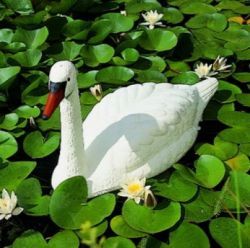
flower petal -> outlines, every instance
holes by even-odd
[[[10,218],[11,218],[12,215],[11,214],[7,214],[5,217],[6,221],[7,220]]]
[[[6,200],[10,201],[10,197],[8,191],[7,193],[6,189],[3,189],[2,192],[2,199],[6,199]]]
[[[17,207],[17,209],[16,207],[12,213],[14,215],[19,215],[24,209],[20,207]]]
[[[6,215],[4,214],[0,214],[0,220],[4,219]]]

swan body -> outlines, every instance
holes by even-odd
[[[57,84],[67,81],[60,104],[61,120],[61,149],[58,163],[52,175],[52,185],[55,189],[58,184],[68,178],[78,175],[84,176],[87,181],[89,198],[94,196],[117,189],[127,180],[154,176],[162,172],[171,166],[181,158],[193,144],[197,136],[199,125],[204,108],[217,89],[218,83],[215,78],[209,78],[194,85],[174,85],[166,83],[157,84],[153,83],[137,84],[122,88],[106,96],[96,105],[82,124],[80,110],[80,105],[76,80],[76,72],[72,63],[67,61],[56,62],[50,73],[50,84]],[[58,102],[50,110],[49,99],[44,112],[45,118],[50,116]]]

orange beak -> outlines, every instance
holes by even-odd
[[[50,83],[50,91],[48,97],[47,102],[44,109],[42,116],[43,119],[46,120],[50,118],[53,113],[64,97],[65,88],[65,84],[63,83]]]

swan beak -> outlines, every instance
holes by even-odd
[[[60,83],[54,83],[50,82],[49,86],[49,90],[50,90],[46,104],[42,115],[42,119],[46,120],[50,118],[53,113],[64,97],[65,89],[65,84],[64,82]]]

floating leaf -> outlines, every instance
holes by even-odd
[[[10,157],[17,152],[18,148],[17,142],[16,141],[14,137],[9,133],[4,131],[0,131],[0,156],[2,159],[6,159]]]
[[[96,80],[99,82],[109,83],[114,84],[118,84],[125,83],[131,79],[134,75],[134,71],[126,67],[118,66],[110,66],[100,70],[96,75]]]
[[[245,106],[250,107],[250,94],[248,93],[241,93],[243,94],[238,94],[235,96],[237,101],[241,104]]]
[[[249,236],[245,231],[244,225],[238,221],[234,219],[226,217],[221,217],[211,221],[209,225],[209,229],[212,236],[221,247],[234,248],[249,247],[250,240]]]
[[[18,122],[19,118],[17,114],[15,113],[11,113],[4,116],[4,117],[0,119],[0,128],[2,129],[9,130],[13,130],[16,126]]]
[[[225,173],[225,169],[224,165],[221,160],[211,155],[201,155],[199,159],[197,160],[195,165],[196,169],[196,171],[195,175],[197,179],[201,184],[202,185],[208,188],[212,188],[216,186],[223,178]]]
[[[216,12],[216,8],[212,6],[202,2],[195,1],[191,3],[186,3],[182,5],[181,4],[181,9],[180,9],[182,13],[187,14],[197,14],[208,13],[212,13]]]
[[[147,233],[155,233],[160,232],[167,229],[171,227],[180,219],[181,215],[181,208],[179,203],[174,202],[170,202],[168,206],[164,206],[164,208],[158,210],[154,210],[147,207],[136,204],[133,200],[125,201],[122,211],[122,215],[127,224],[133,228],[139,231]]]
[[[39,116],[40,114],[40,110],[37,106],[31,107],[27,105],[24,105],[19,107],[15,110],[14,111],[19,117],[20,118],[27,118],[34,117],[34,118]]]
[[[171,80],[171,83],[177,84],[181,84],[192,85],[198,82],[199,82],[199,78],[197,74],[193,72],[183,72],[176,76]]]
[[[245,143],[250,143],[250,128],[244,127],[235,127],[233,128],[229,128],[225,129],[218,134],[219,137],[224,140],[227,141],[234,143],[244,144]]]
[[[229,112],[225,112],[219,113],[218,118],[219,121],[229,126],[233,127],[246,128],[250,128],[250,115],[249,113],[234,111],[227,111]]]
[[[239,153],[238,155],[224,162],[233,170],[234,170],[246,172],[250,169],[250,162],[248,156],[242,153]]]
[[[43,44],[47,38],[49,33],[48,34],[48,29],[45,27],[42,28],[33,30],[27,30],[19,28],[16,31],[14,36],[13,37],[13,42],[19,42],[24,43],[27,47],[28,48],[33,49],[37,48]]]
[[[10,191],[15,190],[18,185],[33,171],[36,165],[36,163],[35,162],[27,161],[22,161],[20,162],[9,162],[7,167],[0,169],[0,191],[4,188],[9,190]]]
[[[137,73],[138,76],[137,76],[136,80],[140,82],[149,82],[162,83],[167,81],[167,79],[164,74],[158,71],[152,70],[144,70],[142,71]]]
[[[250,81],[250,73],[246,72],[238,72],[240,73],[235,73],[231,76],[234,76],[232,77],[239,81],[243,83],[249,83]]]
[[[132,28],[134,24],[133,20],[129,17],[123,15],[119,13],[109,13],[101,16],[101,18],[110,20],[111,22],[111,28],[112,26],[111,32],[114,33],[124,32],[128,31]]]
[[[4,3],[7,4],[8,8],[9,8],[18,13],[22,15],[27,15],[33,13],[34,10],[33,9],[32,2],[29,0],[4,0]]]
[[[121,237],[111,237],[107,239],[106,239],[103,245],[103,248],[136,248],[136,247],[132,241],[128,239]]]
[[[42,55],[42,52],[40,50],[36,49],[29,49],[23,52],[19,52],[15,54],[10,56],[10,59],[15,61],[19,64],[24,67],[32,67],[37,65],[41,59]]]
[[[210,247],[209,240],[206,234],[201,228],[194,224],[183,222],[176,230],[170,233],[170,239],[169,237],[170,242],[170,246],[174,248],[190,248],[197,247],[204,248],[208,248]]]
[[[9,86],[9,85],[18,74],[20,72],[21,68],[18,66],[10,66],[6,68],[0,68],[0,75],[1,73],[0,82],[0,88],[4,88],[8,86]]]
[[[32,248],[36,247],[43,248],[47,248],[47,244],[41,233],[33,230],[27,230],[19,237],[15,240],[12,246],[14,248]]]
[[[9,44],[12,40],[12,38],[14,34],[12,29],[9,29],[5,28],[7,29],[0,29],[0,43],[1,45],[5,45]]]
[[[23,144],[24,151],[31,157],[34,158],[41,158],[46,156],[54,152],[59,146],[60,138],[60,134],[56,132],[49,132],[47,136],[48,137],[43,137],[43,136],[40,131],[36,131],[29,133],[25,138]]]
[[[57,233],[49,240],[48,244],[48,248],[78,248],[79,246],[79,240],[75,233],[69,230],[65,230]]]
[[[147,29],[141,37],[139,43],[141,47],[147,50],[149,50],[164,51],[169,50],[175,47],[177,43],[177,38],[175,34],[173,32],[165,30],[159,29],[155,29],[151,30]]]
[[[131,227],[126,223],[121,215],[118,215],[113,218],[110,223],[112,231],[118,235],[122,236],[126,238],[137,238],[146,236],[147,234],[144,233],[134,229]]]
[[[97,84],[96,77],[96,75],[98,71],[96,70],[91,70],[93,71],[89,71],[85,73],[79,73],[77,79],[79,88],[89,88],[89,87],[94,85]]]
[[[155,194],[158,195],[168,198],[174,201],[184,201],[184,202],[189,200],[196,194],[197,190],[197,186],[194,184],[186,180],[176,171],[172,173],[170,178],[168,182],[166,180],[160,179],[159,180],[155,179],[151,179],[149,184],[152,185],[152,189]]]
[[[206,143],[201,145],[196,149],[196,153],[199,155],[201,155],[206,154],[215,156],[224,161],[229,159],[236,155],[238,151],[238,148],[236,144],[229,142],[223,140],[218,137],[217,136],[214,140],[214,145],[213,145]]]
[[[132,48],[128,48],[124,49],[121,53],[122,57],[125,61],[134,62],[138,60],[140,54],[139,53],[136,49]]]

